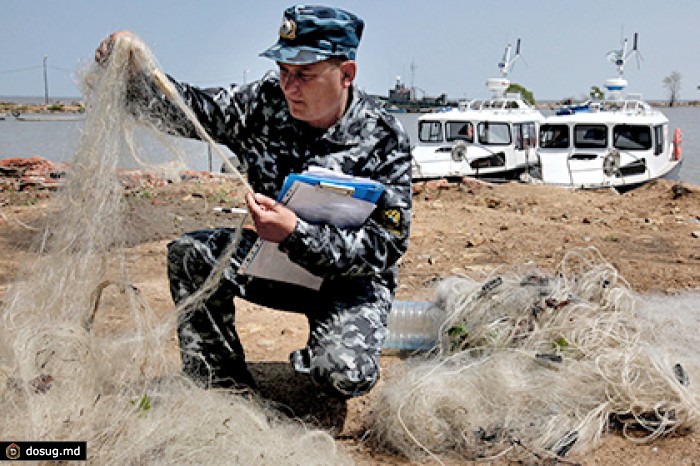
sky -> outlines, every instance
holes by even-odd
[[[621,48],[622,40],[639,33],[640,64],[633,58],[625,68],[628,90],[651,100],[667,100],[669,96],[662,80],[676,70],[681,75],[679,99],[700,100],[700,61],[697,50],[700,39],[700,1],[696,0],[360,0],[330,0],[324,3],[352,11],[365,20],[366,28],[358,52],[357,86],[369,93],[386,95],[398,77],[419,89],[418,95],[435,96],[446,93],[450,99],[488,98],[485,80],[499,75],[497,65],[508,43],[521,39],[521,54],[507,77],[532,92],[536,100],[556,100],[586,96],[594,85],[602,88],[605,79],[618,76],[615,67],[605,58],[609,51]],[[258,55],[276,41],[283,10],[294,3],[290,0],[0,0],[0,96],[44,96],[44,59],[50,98],[81,96],[77,71],[91,63],[98,43],[112,31],[127,29],[137,34],[153,52],[162,69],[179,80],[204,87],[239,83],[259,78],[277,64]]]

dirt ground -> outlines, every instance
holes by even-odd
[[[666,180],[651,183],[623,195],[610,190],[580,191],[518,183],[491,185],[476,182],[439,186],[417,186],[409,251],[400,264],[400,286],[396,298],[406,300],[430,300],[436,280],[457,274],[479,279],[498,268],[532,262],[546,270],[554,270],[567,252],[576,247],[594,247],[614,265],[634,290],[644,293],[673,293],[700,289],[700,186],[678,185]],[[275,403],[280,411],[331,431],[359,465],[404,465],[410,462],[390,453],[378,451],[367,442],[371,402],[378,390],[342,405],[316,396],[307,381],[296,376],[287,363],[289,352],[304,345],[308,330],[303,316],[274,311],[241,301],[237,307],[237,325],[252,372],[260,385],[259,394]],[[141,188],[130,192],[131,213],[128,221],[134,228],[127,251],[134,285],[140,289],[152,307],[163,316],[172,310],[165,273],[165,248],[168,241],[184,231],[232,223],[230,217],[212,212],[212,207],[242,205],[242,192],[235,183],[207,183],[191,181],[154,188]],[[29,257],[27,253],[34,226],[39,224],[49,202],[50,193],[46,191],[0,192],[0,300],[11,283],[18,264]],[[583,458],[568,458],[586,465],[700,465],[700,433],[682,433],[645,445],[635,445],[613,432],[605,435],[599,449]],[[382,369],[403,362],[398,355],[382,355]]]

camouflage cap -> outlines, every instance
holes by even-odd
[[[300,65],[313,63],[333,57],[338,57],[354,60],[356,56],[356,52],[364,27],[364,21],[352,13],[336,8],[322,6],[296,5],[286,9],[283,14],[282,24],[279,30],[279,41],[260,55],[279,62]]]

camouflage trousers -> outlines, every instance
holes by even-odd
[[[245,363],[244,351],[234,327],[235,313],[234,298],[238,297],[265,307],[306,314],[309,324],[309,336],[306,347],[291,353],[290,359],[295,371],[307,374],[328,394],[345,398],[364,394],[374,386],[379,377],[379,354],[386,335],[386,320],[394,292],[374,277],[327,278],[318,291],[291,284],[261,279],[236,273],[240,264],[256,238],[256,233],[244,229],[238,246],[214,292],[206,299],[181,312],[178,318],[178,334],[184,373],[204,386],[213,387],[229,387],[241,384],[250,385],[254,383]],[[168,245],[168,273],[171,293],[175,303],[179,303],[195,292],[206,280],[220,255],[235,237],[232,229],[221,228],[187,233]]]

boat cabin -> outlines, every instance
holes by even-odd
[[[480,106],[478,110],[468,108],[433,114],[425,115],[418,120],[418,145],[413,149],[414,161],[414,179],[465,176],[487,177],[493,179],[514,179],[534,161],[534,151],[537,141],[538,122],[542,115],[538,112],[515,113],[511,111],[500,113]]]
[[[595,110],[574,110],[570,113],[561,112],[544,120],[539,131],[539,155],[542,180],[546,183],[584,187],[617,186],[650,179],[665,171],[672,157],[668,121],[661,113],[646,108],[621,104],[619,108],[611,112]]]

